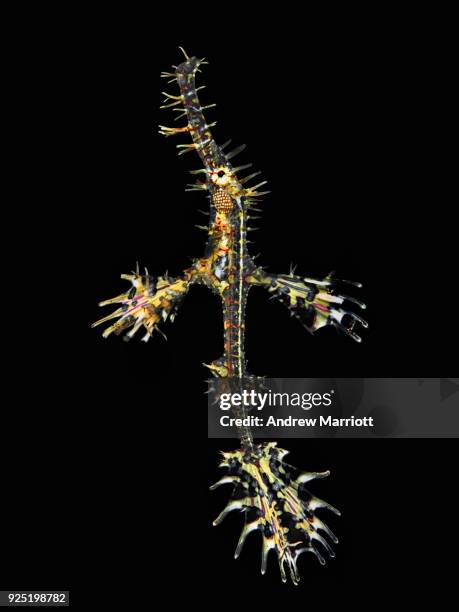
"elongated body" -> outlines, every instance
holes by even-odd
[[[313,332],[326,325],[333,325],[359,342],[360,338],[354,331],[355,324],[368,325],[358,315],[343,308],[344,302],[352,302],[363,308],[363,304],[352,298],[335,293],[338,282],[328,276],[323,280],[301,277],[291,271],[287,274],[269,274],[255,263],[248,250],[247,233],[252,229],[249,225],[261,197],[267,192],[259,190],[266,180],[251,187],[247,185],[259,172],[241,178],[239,174],[252,164],[235,167],[229,161],[244,149],[244,145],[226,153],[229,142],[221,146],[216,143],[205,119],[195,83],[195,74],[205,62],[185,54],[185,61],[163,76],[178,85],[178,94],[166,93],[164,108],[170,108],[187,122],[181,127],[160,127],[160,133],[166,136],[185,134],[191,135],[191,142],[177,145],[180,154],[193,151],[199,154],[203,167],[191,172],[198,179],[189,189],[203,191],[208,195],[210,202],[207,242],[203,256],[193,261],[191,266],[176,278],[150,276],[147,270],[142,275],[139,270],[121,277],[133,283],[130,290],[100,305],[119,304],[119,308],[93,325],[114,321],[104,332],[104,336],[125,331],[128,340],[143,326],[145,333],[142,340],[148,341],[160,322],[174,317],[181,302],[192,284],[203,284],[220,296],[222,301],[224,328],[224,354],[207,365],[214,377],[227,380],[233,389],[239,389],[255,378],[247,373],[244,354],[245,308],[249,289],[255,285],[265,287],[267,291],[284,303],[309,331]],[[327,539],[336,542],[336,538],[316,514],[316,509],[325,508],[339,512],[304,489],[304,484],[315,478],[327,476],[328,473],[301,472],[284,461],[287,451],[278,448],[275,442],[256,444],[249,429],[244,427],[239,431],[241,449],[223,454],[222,466],[229,471],[213,488],[222,484],[233,484],[233,492],[229,504],[213,524],[217,524],[232,510],[244,511],[245,523],[235,556],[239,556],[246,536],[256,529],[262,533],[262,573],[266,570],[268,553],[272,549],[276,552],[282,579],[287,580],[287,572],[296,585],[299,580],[297,558],[303,552],[313,552],[321,563],[325,562],[323,553],[334,554]]]

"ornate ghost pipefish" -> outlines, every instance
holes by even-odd
[[[247,164],[234,167],[229,161],[244,149],[245,144],[225,153],[230,141],[220,146],[213,139],[210,129],[215,123],[207,124],[203,111],[216,105],[201,106],[194,77],[206,61],[187,55],[182,49],[186,60],[162,76],[179,85],[178,96],[163,92],[166,98],[163,107],[179,113],[176,119],[185,118],[186,125],[179,127],[160,126],[160,133],[165,136],[188,133],[192,143],[177,145],[179,155],[193,151],[198,153],[204,167],[190,172],[199,179],[187,189],[206,192],[210,201],[208,226],[200,226],[208,235],[203,257],[192,260],[192,265],[175,278],[167,274],[154,278],[146,270],[141,274],[138,265],[136,271],[120,277],[131,282],[131,288],[117,297],[101,302],[100,306],[120,304],[116,310],[92,325],[114,321],[103,333],[104,337],[126,331],[125,339],[131,339],[141,327],[145,330],[143,341],[147,342],[162,321],[173,320],[183,299],[193,284],[205,285],[222,299],[224,330],[224,351],[221,357],[206,365],[214,377],[227,380],[240,388],[246,381],[255,378],[248,374],[244,355],[245,309],[248,294],[252,286],[261,286],[290,309],[311,334],[324,326],[331,325],[357,341],[362,341],[354,329],[357,323],[367,328],[367,323],[355,313],[342,307],[346,302],[365,308],[364,304],[354,298],[335,292],[341,282],[360,287],[359,283],[335,280],[331,274],[320,280],[297,275],[292,268],[288,274],[271,274],[256,264],[249,252],[247,234],[256,228],[248,227],[258,209],[260,198],[270,191],[260,191],[266,180],[252,186],[246,186],[259,172],[241,178],[239,173],[252,166]],[[287,570],[294,585],[299,583],[298,558],[302,552],[312,552],[324,565],[324,552],[333,557],[334,553],[328,541],[337,543],[337,538],[316,514],[322,507],[338,514],[335,508],[304,489],[304,485],[314,479],[328,476],[329,472],[302,472],[283,461],[288,451],[277,448],[276,442],[255,444],[249,427],[239,429],[240,449],[223,453],[222,467],[227,467],[227,474],[210,489],[225,484],[234,485],[230,502],[213,523],[217,526],[229,512],[240,509],[246,520],[234,555],[237,559],[248,533],[258,530],[262,533],[262,574],[266,571],[269,550],[276,552],[282,580],[287,581]]]

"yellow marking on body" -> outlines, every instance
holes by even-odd
[[[278,550],[280,550],[282,555],[288,546],[284,533],[284,528],[279,524],[278,513],[275,506],[276,502],[275,500],[270,504],[268,504],[267,500],[269,493],[268,487],[261,476],[261,472],[267,475],[270,483],[274,483],[276,479],[272,473],[269,464],[269,459],[265,457],[260,459],[260,469],[255,465],[248,466],[248,471],[257,482],[264,494],[264,497],[258,496],[259,504],[264,508],[265,516],[274,527],[274,532],[273,536],[275,540]]]

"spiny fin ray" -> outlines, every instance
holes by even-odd
[[[277,448],[276,443],[270,442],[257,445],[251,450],[246,449],[223,453],[222,467],[228,467],[228,474],[211,488],[227,483],[234,484],[233,492],[228,504],[214,522],[217,526],[232,510],[243,510],[245,515],[244,525],[234,555],[236,559],[240,556],[246,537],[254,530],[260,531],[262,536],[261,573],[266,573],[270,551],[276,553],[282,580],[286,582],[288,573],[294,585],[298,584],[300,579],[297,566],[297,559],[302,552],[312,552],[321,564],[325,564],[325,558],[319,548],[332,559],[335,554],[327,538],[333,543],[337,543],[337,538],[323,521],[313,512],[317,508],[333,508],[326,503],[307,492],[308,499],[303,501],[300,497],[300,491],[303,484],[317,478],[325,478],[330,472],[301,472],[283,461],[288,451]]]

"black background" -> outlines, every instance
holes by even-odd
[[[217,141],[249,144],[237,160],[262,170],[272,192],[262,200],[263,214],[252,250],[271,271],[287,272],[292,261],[304,275],[321,276],[331,271],[365,284],[356,294],[368,304],[369,330],[360,346],[329,328],[311,336],[262,290],[252,290],[247,310],[247,356],[251,373],[281,377],[338,376],[433,377],[447,374],[451,367],[448,348],[454,344],[445,290],[451,291],[452,244],[448,237],[448,200],[442,192],[442,118],[437,111],[448,100],[429,35],[380,28],[329,31],[309,26],[303,36],[288,36],[285,26],[211,42],[207,36],[169,34],[158,25],[151,35],[89,24],[66,46],[67,29],[40,44],[45,62],[29,56],[30,91],[44,112],[34,131],[33,173],[28,175],[22,192],[29,205],[12,207],[16,262],[25,272],[27,292],[18,330],[10,317],[14,340],[6,383],[13,393],[4,416],[2,582],[6,588],[68,588],[81,600],[99,584],[126,592],[178,588],[191,593],[216,589],[228,594],[230,584],[253,590],[261,598],[272,593],[305,597],[312,588],[330,598],[330,589],[370,584],[375,595],[409,583],[407,565],[430,587],[449,580],[448,562],[441,552],[448,539],[446,519],[454,464],[453,440],[289,440],[290,463],[307,470],[332,470],[331,477],[312,486],[314,492],[342,510],[343,516],[329,521],[340,538],[336,558],[325,569],[303,556],[301,587],[282,586],[273,557],[266,577],[259,576],[260,544],[253,535],[238,562],[232,559],[242,519],[233,514],[217,529],[210,524],[226,502],[228,491],[208,492],[208,486],[219,478],[218,453],[237,444],[206,438],[205,363],[222,354],[222,323],[218,299],[202,288],[192,288],[174,324],[163,326],[168,342],[158,335],[148,344],[105,339],[88,325],[102,315],[96,303],[125,289],[118,275],[141,263],[153,274],[177,274],[202,252],[205,235],[193,227],[206,221],[197,211],[208,203],[200,193],[184,193],[188,170],[200,167],[197,157],[175,155],[175,145],[185,138],[162,139],[156,124],[172,125],[173,112],[158,110],[162,90],[173,91],[158,74],[181,60],[178,44],[211,62],[197,79],[206,86],[201,102],[219,104],[209,114]]]

